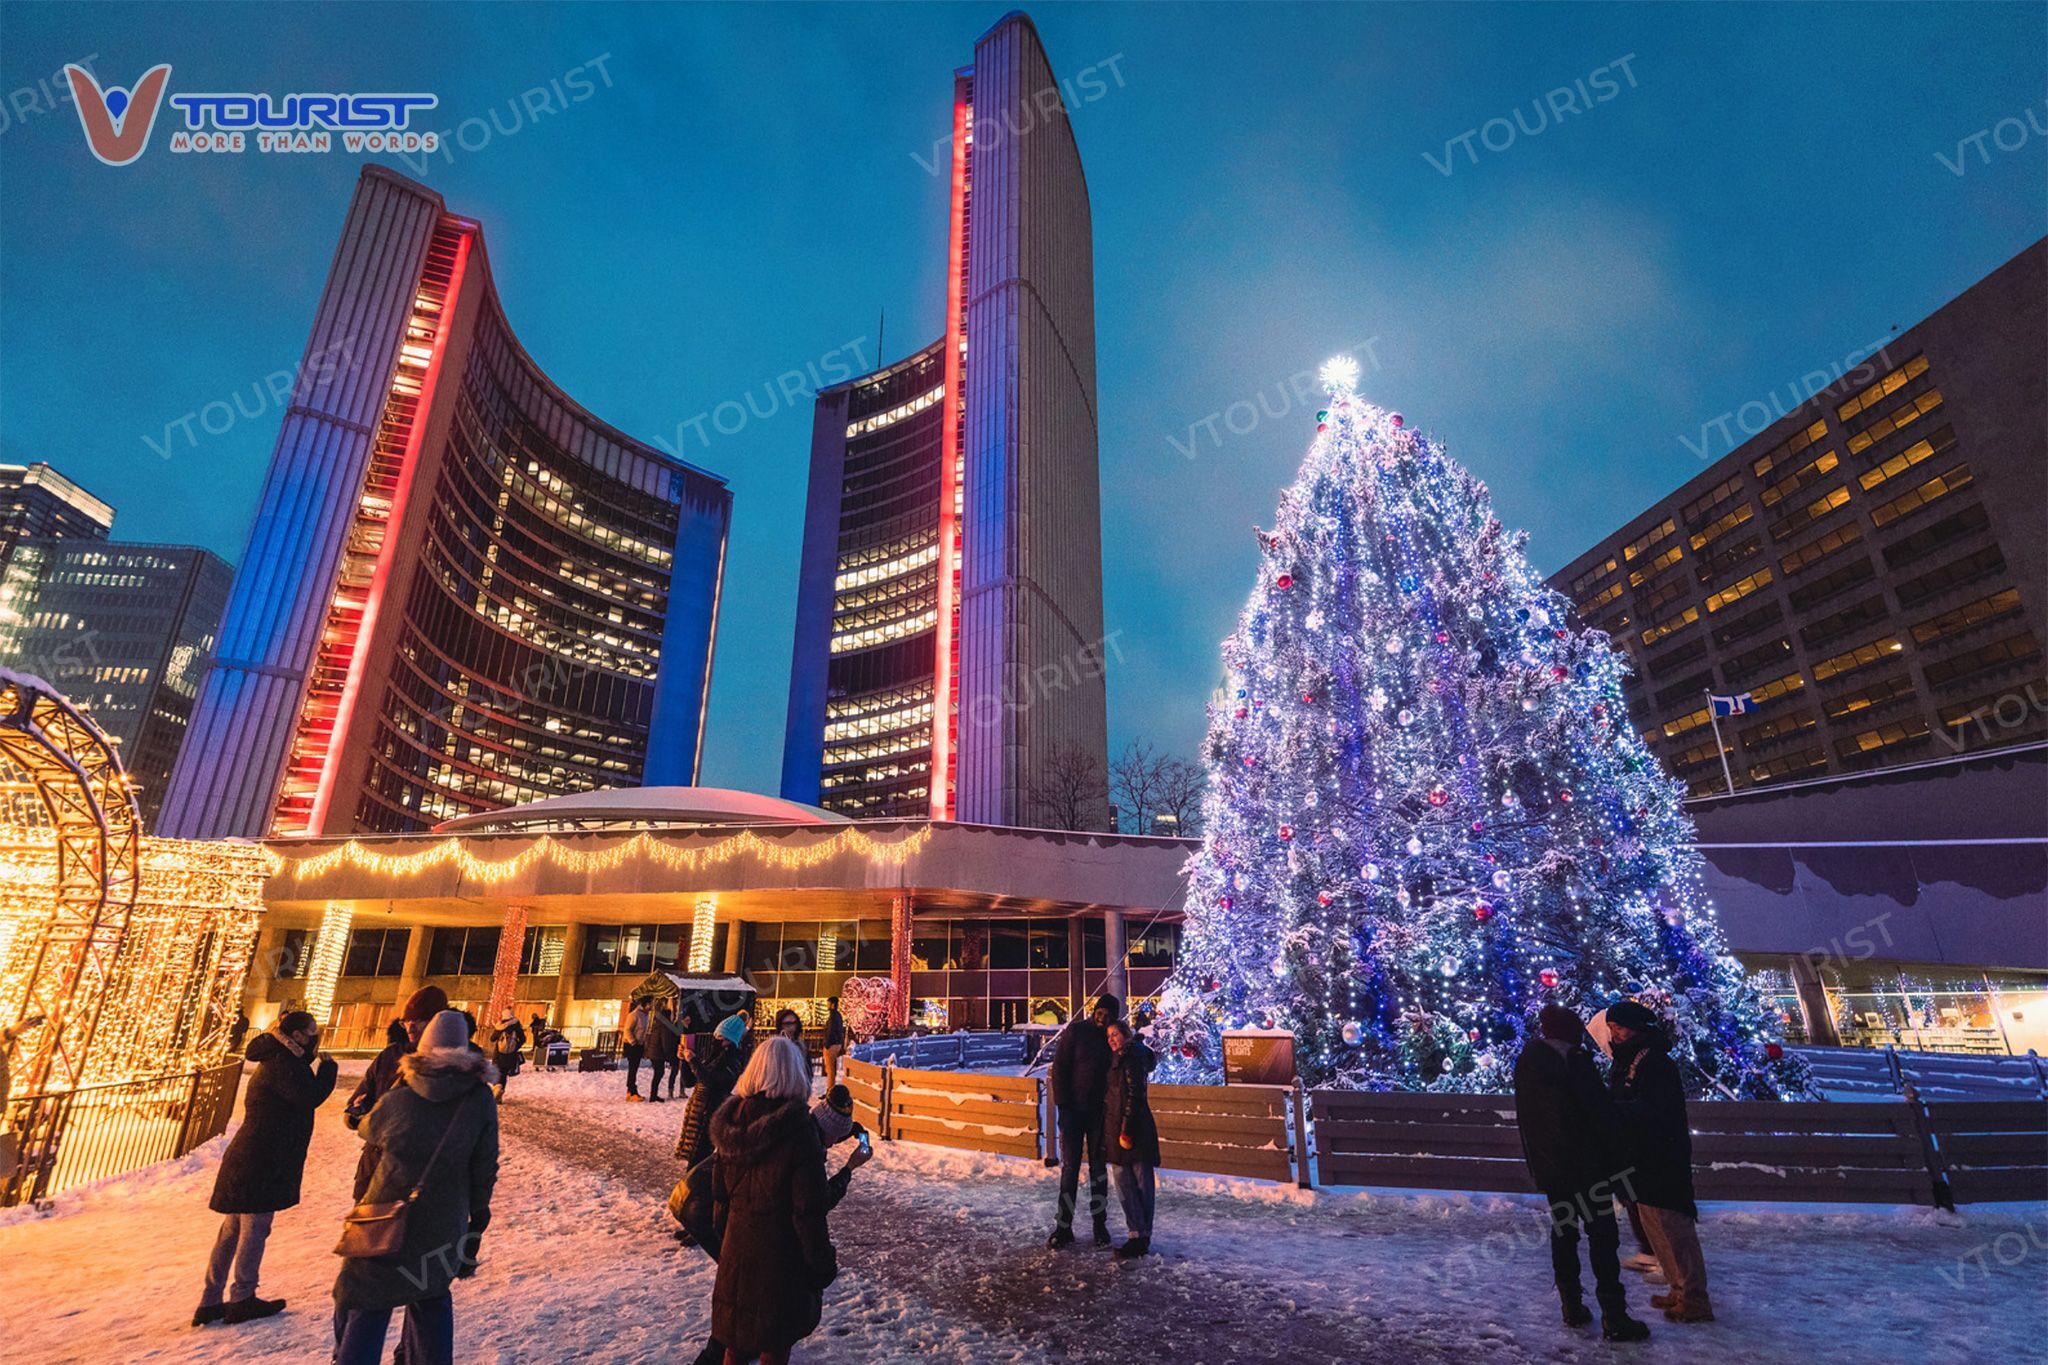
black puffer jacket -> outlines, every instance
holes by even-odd
[[[1538,1189],[1556,1198],[1580,1195],[1613,1178],[1624,1163],[1618,1159],[1618,1119],[1605,1086],[1590,1056],[1579,1046],[1564,1053],[1533,1035],[1525,1045],[1514,1070],[1516,1113],[1526,1164]]]
[[[1156,1063],[1156,1054],[1142,1041],[1132,1036],[1121,1053],[1115,1053],[1107,1075],[1103,1124],[1107,1162],[1117,1165],[1143,1164],[1157,1167],[1161,1162],[1159,1131],[1149,1104],[1149,1076]],[[1130,1146],[1125,1148],[1119,1138],[1129,1138]]]
[[[287,1209],[300,1203],[302,1177],[318,1106],[329,1097],[335,1086],[336,1064],[331,1057],[323,1060],[317,1070],[273,1032],[259,1034],[248,1047],[247,1059],[256,1066],[246,1088],[243,1124],[229,1143],[218,1170],[210,1207],[219,1213],[264,1213]]]
[[[711,1116],[731,1093],[745,1064],[747,1054],[714,1034],[703,1039],[693,1064],[696,1080],[689,1095],[675,1153],[688,1166],[693,1166],[710,1154],[712,1149]]]
[[[803,1101],[752,1096],[736,1098],[716,1111],[711,1124],[715,1151],[714,1220],[721,1236],[713,1304],[713,1335],[743,1359],[787,1349],[815,1330],[821,1318],[823,1290],[837,1277],[836,1253],[826,1224],[830,1201],[818,1128]]]
[[[446,1295],[454,1277],[475,1263],[482,1234],[489,1223],[499,1155],[498,1106],[489,1089],[498,1080],[496,1069],[474,1048],[408,1054],[400,1067],[400,1084],[384,1095],[362,1129],[380,1155],[367,1196],[372,1201],[400,1200],[418,1182],[422,1191],[408,1213],[404,1249],[395,1260],[345,1259],[333,1292],[338,1306],[351,1309],[387,1309]]]
[[[413,1051],[409,1036],[404,1042],[389,1043],[373,1060],[346,1105],[346,1118],[349,1126],[360,1133],[362,1123],[382,1096],[397,1084],[400,1064]],[[376,1168],[379,1150],[367,1141],[358,1161],[353,1187],[353,1198],[360,1203]]]
[[[1086,1016],[1074,1020],[1060,1035],[1050,1071],[1051,1084],[1062,1127],[1095,1126],[1101,1120],[1112,1057],[1105,1029]]]
[[[1661,1031],[1646,1031],[1615,1049],[1611,1092],[1620,1116],[1626,1160],[1632,1168],[1627,1177],[1634,1201],[1697,1218],[1689,1126],[1682,1075],[1668,1053],[1669,1043]]]

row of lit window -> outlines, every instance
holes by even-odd
[[[830,641],[830,652],[836,654],[849,652],[896,640],[910,638],[932,628],[936,621],[936,609],[932,608],[916,615],[844,635],[835,635]]]
[[[939,552],[934,532],[926,532],[884,547],[873,547],[840,555],[834,590],[842,591],[891,578],[936,562]]]
[[[1761,491],[1761,501],[1766,508],[1773,507],[1784,498],[1816,482],[1838,466],[1840,460],[1832,450],[1827,450],[1786,477],[1767,486]]]
[[[925,703],[897,710],[872,714],[854,720],[826,723],[823,738],[828,743],[837,740],[867,737],[884,734],[916,726],[929,727],[934,709],[928,699]]]
[[[1718,537],[1750,520],[1754,514],[1752,506],[1746,502],[1739,507],[1723,515],[1711,524],[1690,536],[1689,543],[1692,549],[1697,552]]]
[[[846,430],[846,437],[850,440],[873,431],[885,428],[931,407],[943,399],[946,389],[941,385],[887,411],[850,423]]]
[[[1672,534],[1676,528],[1676,521],[1667,517],[1665,521],[1646,532],[1640,537],[1623,548],[1623,557],[1625,561],[1633,561],[1658,541]]]
[[[1943,405],[1943,395],[1936,387],[1901,405],[1863,430],[1850,436],[1846,444],[1851,454],[1859,454],[1878,441],[1886,438]]]
[[[1825,436],[1826,424],[1824,419],[1818,419],[1754,461],[1751,466],[1753,474],[1761,478],[1783,461],[1797,455]]]
[[[1896,520],[1972,483],[1974,476],[1966,463],[1959,464],[1900,496],[1871,510],[1871,519],[1874,526],[1881,528]]]
[[[1773,579],[1771,569],[1765,567],[1710,596],[1706,602],[1707,611],[1711,613],[1742,599],[1751,593],[1771,583]]]
[[[1683,553],[1681,548],[1675,545],[1642,567],[1631,572],[1629,582],[1632,587],[1641,587],[1681,560]]]
[[[1916,355],[1837,407],[1838,420],[1845,422],[1888,394],[1894,392],[1927,370],[1928,364],[1924,356]]]

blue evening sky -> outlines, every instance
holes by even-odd
[[[1138,735],[1192,755],[1226,635],[1251,583],[1254,523],[1267,523],[1313,429],[1298,379],[1334,350],[1370,342],[1364,394],[1406,412],[1491,483],[1502,519],[1529,530],[1538,565],[1552,570],[1680,483],[1728,447],[1711,424],[1907,327],[2048,231],[2048,12],[2040,3],[1940,5],[1045,5],[1032,12],[1060,73],[1096,72],[1073,115],[1094,204],[1112,746]],[[125,83],[169,61],[172,91],[423,90],[441,97],[428,127],[482,119],[421,177],[484,227],[512,325],[543,368],[599,416],[729,477],[737,498],[704,780],[772,792],[778,771],[810,416],[806,402],[722,436],[697,419],[855,343],[871,356],[884,308],[890,359],[936,335],[942,314],[945,184],[926,169],[947,130],[951,75],[1002,5],[37,4],[14,0],[0,24],[0,459],[48,460],[118,507],[118,537],[197,542],[237,560],[275,434],[277,414],[180,426],[211,402],[259,409],[264,378],[297,363],[358,165],[350,155],[195,157],[167,153],[168,117],[141,161],[115,170],[90,158],[73,110],[46,102],[62,63],[92,56],[103,79]],[[583,66],[593,94],[568,108],[529,118],[519,96]]]

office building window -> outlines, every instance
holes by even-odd
[[[494,926],[473,928],[434,928],[429,946],[427,972],[429,976],[492,975],[502,930]]]
[[[1900,518],[1917,511],[1952,493],[1968,486],[1973,482],[1973,474],[1965,462],[1953,467],[1905,493],[1870,510],[1873,526],[1881,528]]]
[[[1896,391],[1928,369],[1928,363],[1924,356],[1916,355],[1840,405],[1837,410],[1838,420],[1846,423],[1888,395]]]
[[[1813,668],[1815,682],[1824,682],[1882,661],[1891,655],[1903,651],[1903,642],[1896,637],[1887,636],[1864,644],[1816,663]]]
[[[373,977],[396,976],[401,975],[410,931],[405,929],[354,929],[350,935],[343,960],[342,975],[356,977]]]
[[[1826,424],[1824,419],[1817,419],[1810,425],[1753,462],[1752,473],[1761,479],[1826,436]]]
[[[274,958],[275,968],[272,974],[276,979],[295,979],[305,976],[310,966],[310,956],[315,939],[315,931],[308,929],[287,929],[281,934]]]

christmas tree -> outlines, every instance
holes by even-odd
[[[1771,1097],[1803,1092],[1805,1070],[1774,1041],[1775,1017],[1725,948],[1704,892],[1682,795],[1631,728],[1620,684],[1626,664],[1601,633],[1580,627],[1492,512],[1486,487],[1403,420],[1352,395],[1356,364],[1339,359],[1323,373],[1332,395],[1297,481],[1283,494],[1253,594],[1223,652],[1228,683],[1210,713],[1203,847],[1192,859],[1180,961],[1162,999],[1160,1033],[1177,1076],[1214,1077],[1222,1028],[1288,1028],[1307,1081],[1377,1088],[1505,1091],[1515,1059],[1541,1005],[1562,1002],[1588,1016],[1624,995],[1643,1000],[1670,1023],[1681,1068],[1696,1092]]]

